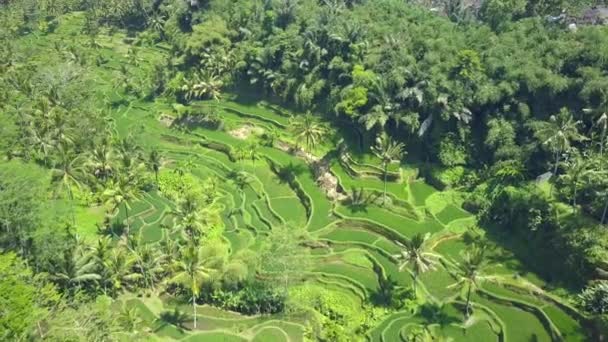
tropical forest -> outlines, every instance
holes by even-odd
[[[604,0],[0,0],[0,341],[368,342],[543,342],[608,340],[608,3]]]

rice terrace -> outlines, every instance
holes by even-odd
[[[608,331],[608,266],[606,134],[608,123],[608,31],[600,23],[572,25],[547,19],[554,11],[536,1],[440,1],[431,9],[424,1],[202,0],[48,0],[0,1],[0,340],[7,341],[378,341],[603,341]],[[573,18],[590,6],[588,1],[565,6]]]

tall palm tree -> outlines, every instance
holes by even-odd
[[[252,162],[254,170],[254,174],[255,172],[255,161],[259,159],[260,159],[259,149],[259,145],[255,142],[251,142],[253,143],[248,144],[247,148],[248,152],[248,156],[249,158]]]
[[[125,212],[126,224],[126,228],[125,235],[128,242],[130,231],[129,202],[140,198],[141,190],[136,185],[132,183],[127,176],[122,176],[121,174],[117,181],[112,181],[102,195],[105,200],[105,202],[113,211],[117,211],[120,207],[122,205]]]
[[[482,274],[486,263],[485,256],[485,249],[477,246],[474,246],[471,250],[467,250],[462,256],[462,261],[456,264],[455,275],[457,278],[457,282],[447,287],[450,288],[458,288],[462,291],[466,291],[466,303],[465,312],[467,319],[471,314],[470,310],[471,306],[470,304],[471,294],[479,288],[480,282],[487,278]]]
[[[74,197],[73,188],[83,189],[81,181],[85,176],[83,159],[69,148],[66,143],[61,143],[58,147],[58,159],[54,164],[52,170],[51,169],[53,182],[57,184],[57,190],[60,192],[67,192],[71,210],[72,224],[76,223],[74,204]]]
[[[200,247],[190,244],[187,248],[183,249],[180,259],[175,262],[173,266],[174,270],[174,276],[167,281],[170,283],[181,285],[190,292],[193,310],[194,330],[197,326],[197,319],[196,298],[199,296],[202,284],[211,279],[213,270],[207,266],[203,251]]]
[[[247,159],[249,155],[249,150],[247,145],[241,144],[242,145],[237,145],[232,152],[233,156],[236,161],[241,163],[241,171],[243,171],[244,169],[243,161]]]
[[[107,274],[108,276],[105,280],[110,287],[113,293],[119,293],[123,288],[132,284],[142,278],[141,274],[135,272],[134,267],[137,261],[137,259],[131,255],[127,254],[124,249],[116,248],[112,250],[112,251],[106,265],[108,270]]]
[[[578,132],[578,125],[582,122],[578,121],[575,121],[572,115],[567,110],[563,110],[557,115],[552,115],[548,122],[542,122],[538,124],[538,129],[536,133],[537,137],[541,140],[544,145],[548,145],[553,150],[554,156],[554,168],[552,173],[554,178],[556,177],[562,153],[568,150],[571,146],[571,141],[581,141],[587,139]],[[553,182],[549,193],[552,194],[553,188]]]
[[[160,281],[161,277],[165,272],[166,255],[162,253],[159,249],[151,244],[142,243],[134,247],[131,252],[138,261],[135,267],[137,272],[141,274],[144,280],[144,286],[149,286],[154,290],[154,285]]]
[[[566,183],[570,185],[572,198],[572,203],[575,214],[577,210],[577,193],[580,181],[583,178],[590,173],[594,171],[590,169],[589,161],[582,156],[578,153],[574,153],[565,163],[563,163],[566,167],[566,173],[560,176],[560,178],[564,179]]]
[[[163,164],[163,157],[160,152],[156,149],[153,149],[149,154],[147,160],[147,164],[149,169],[154,173],[157,186],[159,185],[158,178],[159,171]]]
[[[104,182],[111,176],[114,168],[113,161],[114,163],[114,152],[110,144],[102,142],[102,143],[96,146],[89,154],[88,159],[86,164],[90,169],[92,173],[95,177],[100,179]]]
[[[608,128],[608,113],[603,113],[599,118],[596,123],[599,126],[601,130],[600,147],[600,160],[602,160],[604,147],[606,143],[606,135]],[[600,168],[603,168],[603,162],[600,166]]]
[[[111,238],[107,236],[99,237],[97,244],[96,244],[90,248],[93,260],[96,265],[96,272],[100,275],[102,284],[104,288],[104,293],[108,292],[107,291],[107,284],[110,283],[103,280],[109,277],[108,261],[112,250],[112,242]]]
[[[414,293],[416,293],[417,279],[419,275],[428,271],[435,269],[439,259],[439,255],[430,252],[426,242],[430,236],[430,234],[423,235],[418,233],[409,240],[406,240],[403,244],[399,241],[395,241],[402,249],[400,253],[394,256],[399,262],[399,271],[401,271],[408,265],[412,265],[413,277],[413,285]]]
[[[310,152],[314,149],[321,138],[327,134],[327,129],[324,125],[317,122],[309,111],[306,115],[296,118],[292,118],[290,124],[290,129],[296,140],[296,148],[299,148],[300,143],[304,142],[306,149]]]
[[[205,214],[209,214],[201,203],[197,195],[191,192],[187,192],[178,202],[177,208],[173,212],[176,224],[174,228],[175,231],[180,233],[188,241],[192,243],[197,243],[204,234],[209,225],[209,217]]]
[[[364,124],[365,127],[368,131],[375,127],[378,127],[378,129],[383,130],[386,123],[389,119],[389,115],[384,111],[382,105],[375,105],[368,114],[363,115],[359,118],[359,122]]]
[[[400,161],[406,154],[405,150],[405,145],[402,143],[393,141],[392,139],[385,134],[381,134],[376,140],[376,144],[372,147],[372,151],[377,157],[381,159],[383,169],[384,177],[384,182],[383,203],[386,203],[387,185],[388,165],[393,162]]]
[[[76,235],[72,248],[65,249],[63,257],[60,262],[56,265],[56,269],[51,272],[50,277],[66,289],[70,290],[75,286],[79,288],[83,285],[93,284],[102,278],[96,271],[96,264],[92,254],[86,250],[82,241]]]

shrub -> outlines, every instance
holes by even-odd
[[[603,314],[608,313],[608,281],[600,281],[589,286],[583,290],[579,297],[581,304],[585,310],[594,314]]]

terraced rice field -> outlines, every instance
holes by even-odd
[[[314,250],[315,264],[308,281],[321,284],[332,284],[366,300],[379,290],[380,277],[390,276],[400,286],[412,286],[411,272],[400,272],[393,256],[400,248],[394,241],[408,239],[419,233],[439,239],[433,250],[447,260],[458,260],[461,251],[471,246],[459,233],[440,239],[454,227],[475,220],[455,203],[449,203],[433,214],[426,210],[426,201],[438,191],[421,181],[404,181],[389,183],[388,190],[395,206],[372,203],[357,207],[328,200],[316,182],[312,168],[302,159],[273,147],[261,147],[264,158],[254,164],[250,161],[235,162],[225,153],[196,144],[181,144],[160,134],[176,136],[182,141],[204,140],[232,147],[245,143],[226,132],[199,128],[189,133],[178,132],[152,125],[147,128],[152,136],[157,134],[163,154],[176,160],[188,158],[194,162],[193,175],[203,178],[212,175],[219,177],[226,207],[242,208],[238,211],[224,211],[225,235],[233,253],[256,245],[256,237],[280,225],[305,226],[315,238],[326,243],[326,247]],[[485,295],[475,295],[473,301],[476,320],[474,324],[463,325],[462,298],[458,290],[450,287],[457,279],[441,266],[418,277],[419,290],[430,301],[446,303],[449,322],[445,325],[426,322],[419,312],[396,312],[388,315],[366,334],[371,341],[401,341],[417,327],[431,324],[433,333],[452,337],[456,341],[550,341],[560,335],[569,341],[585,340],[579,319],[551,300],[535,299],[510,289],[492,285],[484,286]],[[293,322],[287,317],[248,317],[237,315],[224,317],[212,311],[208,314],[200,314],[198,332],[192,332],[169,325],[159,328],[157,335],[191,341],[298,341],[304,338],[303,322]],[[163,227],[170,224],[173,204],[158,193],[150,193],[131,204],[130,221],[133,229],[141,234],[144,241],[154,243],[166,233]],[[287,119],[262,106],[253,108],[229,102],[204,103],[200,106],[212,106],[224,113],[233,126],[245,125],[258,127],[261,131],[271,126],[282,130]],[[384,189],[381,179],[353,177],[338,164],[333,164],[331,168],[344,189],[360,187],[374,191]],[[490,272],[507,276],[521,273],[522,265],[505,251],[494,249],[492,255],[498,261]],[[244,170],[252,180],[240,188],[230,178],[231,170]],[[295,182],[284,182],[272,169],[270,163],[292,170]],[[520,279],[542,286],[542,281],[529,274]],[[141,309],[153,326],[160,319]],[[132,109],[128,120],[140,114]],[[116,220],[125,220],[122,210]],[[558,335],[551,331],[551,326],[557,327]],[[520,302],[528,303],[531,307],[526,308]],[[136,305],[145,307],[145,302]]]
[[[398,286],[409,287],[413,284],[411,269],[400,271],[393,255],[401,250],[395,241],[404,241],[418,234],[429,234],[434,252],[447,261],[459,260],[461,251],[469,249],[471,244],[461,233],[476,224],[474,218],[455,203],[447,203],[437,211],[429,210],[429,201],[438,191],[422,181],[412,178],[417,173],[403,165],[392,165],[390,172],[403,175],[387,185],[391,204],[366,203],[359,205],[329,200],[317,182],[312,168],[306,160],[276,147],[260,146],[260,160],[235,162],[219,145],[231,149],[257,139],[255,133],[244,140],[231,135],[229,131],[247,126],[257,133],[272,129],[279,131],[278,140],[288,144],[293,140],[286,128],[290,119],[286,112],[265,104],[242,104],[233,99],[216,102],[200,102],[193,104],[193,108],[217,110],[225,124],[225,129],[213,130],[198,127],[186,132],[172,129],[159,122],[158,116],[172,112],[171,103],[135,101],[116,110],[115,119],[119,133],[125,135],[137,129],[140,146],[156,146],[165,157],[175,162],[188,159],[193,162],[192,175],[201,179],[213,175],[219,178],[225,209],[221,214],[225,225],[223,234],[233,253],[249,248],[255,249],[258,237],[281,225],[305,227],[312,238],[323,243],[312,250],[315,263],[307,278],[309,283],[332,288],[360,299],[348,304],[357,306],[367,301],[378,291],[384,277],[394,280]],[[364,333],[370,341],[401,341],[416,328],[426,326],[434,333],[450,336],[455,341],[549,341],[554,340],[585,341],[580,317],[557,299],[549,296],[531,296],[512,288],[482,284],[480,292],[473,295],[474,319],[464,324],[462,293],[448,286],[457,282],[452,273],[441,266],[418,277],[418,292],[426,303],[444,303],[447,320],[439,322],[423,317],[419,305],[399,311],[388,310]],[[136,307],[151,334],[160,340],[207,341],[303,341],[307,322],[288,316],[244,316],[206,307],[199,309],[199,329],[191,331],[187,321],[183,327],[162,317],[173,309],[170,304],[139,298],[128,298],[128,304]],[[129,219],[131,227],[146,243],[156,243],[166,234],[173,221],[174,204],[160,193],[150,192],[130,204]],[[359,151],[352,155],[350,168],[367,173],[363,178],[346,171],[343,164],[331,159],[329,167],[347,196],[354,187],[370,191],[383,191],[384,185],[378,175],[377,158]],[[508,252],[495,247],[491,254],[493,267],[486,272],[512,279],[511,286],[525,288],[532,283],[541,288],[546,285]],[[100,71],[100,81],[107,84],[99,96],[105,100],[118,96],[112,85],[112,71],[118,64],[107,64],[105,73]],[[238,185],[232,177],[233,170],[243,170],[251,181]],[[277,169],[289,171],[293,178],[289,182],[278,175]],[[121,209],[114,218],[115,222],[126,222],[126,213]],[[331,144],[325,143],[316,153],[333,153]],[[121,56],[106,51],[110,60],[120,60]],[[118,36],[103,44],[120,44]]]

